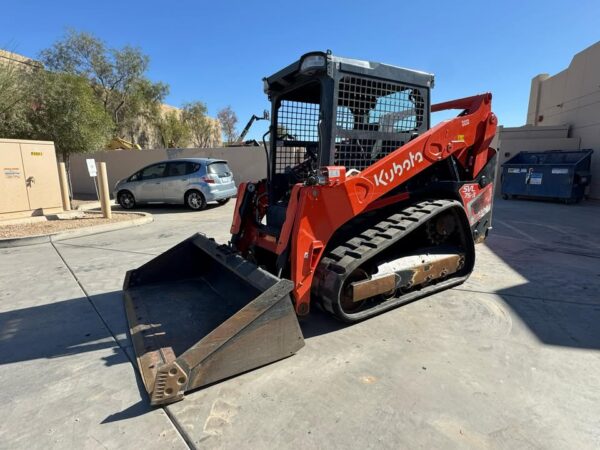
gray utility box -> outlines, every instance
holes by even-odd
[[[502,197],[506,199],[519,196],[533,198],[544,198],[561,200],[567,203],[579,202],[584,196],[586,187],[590,184],[591,178],[590,167],[593,150],[588,149],[574,151],[556,150],[540,152],[528,152],[524,151],[519,153],[502,165],[501,188]]]

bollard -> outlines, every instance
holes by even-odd
[[[63,210],[66,211],[71,211],[71,206],[69,194],[69,187],[68,183],[65,163],[61,162],[59,165],[59,178],[61,194]]]
[[[112,218],[112,214],[110,202],[110,197],[108,185],[108,181],[105,162],[100,162],[98,174],[99,175],[98,179],[100,186],[99,185],[101,207],[103,215],[103,217],[110,219]]]

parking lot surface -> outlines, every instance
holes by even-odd
[[[576,205],[496,200],[493,230],[485,244],[479,245],[475,272],[465,284],[352,326],[343,325],[317,311],[301,322],[307,345],[293,357],[188,394],[184,401],[162,408],[150,408],[135,363],[122,302],[121,288],[125,272],[138,266],[198,231],[227,242],[233,204],[194,213],[182,208],[144,208],[156,218],[152,224],[53,243],[0,250],[0,401],[3,406],[0,434],[0,448],[366,448],[599,448],[600,436],[600,202],[586,202]]]

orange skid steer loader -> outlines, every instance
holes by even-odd
[[[493,190],[497,152],[490,146],[497,125],[489,93],[433,105],[429,104],[433,75],[389,65],[334,56],[329,52],[312,52],[264,80],[265,91],[271,103],[270,128],[263,140],[267,157],[267,179],[240,184],[228,245],[221,245],[198,233],[137,269],[127,273],[124,285],[125,305],[138,364],[152,404],[166,404],[180,399],[189,391],[292,355],[305,345],[297,316],[307,316],[314,305],[345,322],[356,322],[464,282],[474,268],[475,244],[485,239],[491,226]],[[430,112],[459,109],[457,116],[431,127]]]

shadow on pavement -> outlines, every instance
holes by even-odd
[[[593,231],[598,222],[593,216],[600,211],[597,205],[578,205],[574,207],[550,204],[529,204],[525,201],[509,205],[510,209],[500,208],[496,215],[497,230],[492,231],[486,245],[506,266],[519,274],[525,281],[510,287],[493,290],[481,285],[482,291],[492,291],[503,299],[519,319],[523,321],[541,342],[548,345],[599,350],[600,346],[600,270],[600,243]],[[494,270],[481,265],[478,271]],[[570,217],[568,213],[580,215],[584,212],[589,215]]]
[[[143,415],[154,409],[154,408],[150,406],[149,401],[147,395],[143,395],[143,398],[138,402],[130,406],[119,412],[112,414],[108,416],[103,420],[102,420],[101,424],[105,424],[118,421],[125,420]],[[139,383],[139,377],[135,377],[137,378]]]
[[[320,309],[313,305],[311,309],[310,315],[305,318],[299,318],[300,326],[305,339],[308,339],[340,330],[351,325],[340,322],[342,321],[337,320],[331,315],[320,310]]]
[[[126,333],[125,313],[121,304],[122,300],[121,291],[91,297],[111,330],[107,329],[86,297],[82,297],[31,307],[7,311],[0,313],[0,365],[10,364],[26,361],[61,358],[91,352],[102,351],[103,357],[99,357],[107,367],[130,362],[135,366],[135,359],[132,363],[133,355],[130,350],[119,345],[112,336]],[[145,388],[136,368],[135,376],[140,401],[122,411],[107,417],[102,423],[117,421],[144,414],[151,410]],[[121,341],[126,346],[129,341],[128,337],[126,341]]]
[[[0,313],[0,364],[6,364],[37,359],[49,359],[72,355],[104,349],[113,349],[118,350],[118,346],[85,297],[81,297],[58,302],[4,312]],[[120,358],[108,358],[105,363],[111,366]]]
[[[208,203],[205,209],[200,211],[194,211],[184,205],[158,204],[147,204],[139,205],[130,210],[123,209],[118,205],[112,207],[112,211],[127,212],[146,212],[152,214],[172,214],[176,213],[187,214],[198,214],[200,215],[204,212],[219,208],[226,205],[221,205],[215,202],[216,203]]]
[[[504,301],[530,329],[540,341],[547,345],[571,347],[578,348],[600,350],[600,302],[582,302],[563,300],[556,300],[522,297],[511,293],[512,289],[506,289],[498,292]]]

